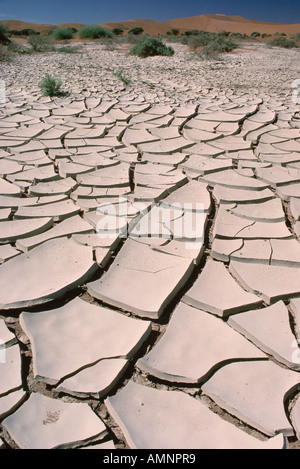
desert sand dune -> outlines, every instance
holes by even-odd
[[[192,449],[267,449],[300,448],[300,111],[300,49],[270,47],[262,41],[242,39],[234,51],[207,59],[180,42],[174,42],[174,55],[142,58],[129,54],[129,41],[82,41],[70,54],[60,52],[58,42],[54,51],[13,54],[0,65],[0,113],[0,448],[33,449],[75,448],[114,450],[115,463],[123,449]],[[139,20],[114,24],[131,27],[141,25],[148,31],[163,31],[179,24],[181,28],[258,30],[258,24],[239,17],[208,16],[163,23]],[[42,93],[39,83],[48,74],[61,80],[61,94]],[[274,30],[283,31],[284,25],[271,25]],[[14,27],[24,28],[27,23],[15,22]],[[45,32],[51,25],[40,25]]]
[[[264,22],[244,18],[240,16],[231,16],[219,14],[207,14],[191,17],[181,18],[160,22],[149,19],[135,19],[116,22],[102,23],[100,19],[94,22],[104,26],[110,29],[117,27],[127,31],[137,26],[142,27],[147,34],[164,34],[174,28],[178,28],[180,33],[187,30],[191,30],[195,29],[216,32],[223,30],[245,34],[250,34],[255,31],[262,33],[272,34],[279,32],[290,34],[294,34],[300,32],[300,24],[285,24]],[[3,20],[2,23],[7,29],[14,29],[18,30],[30,28],[45,35],[55,27],[73,27],[77,29],[84,25],[76,23],[69,23],[56,25],[28,23],[23,21],[11,20]]]

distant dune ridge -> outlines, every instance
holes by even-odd
[[[101,23],[101,25],[110,29],[117,27],[123,29],[125,33],[132,28],[138,26],[143,28],[145,33],[152,34],[164,34],[174,28],[178,29],[180,33],[189,30],[204,30],[214,32],[218,32],[222,30],[233,32],[239,32],[243,34],[250,34],[256,31],[262,33],[274,34],[275,32],[290,34],[294,34],[300,32],[300,23],[294,24],[284,24],[259,21],[247,19],[240,16],[229,16],[221,14],[207,14],[191,17],[173,19],[166,21],[159,22],[154,20],[144,19],[137,19],[106,23]],[[55,25],[27,23],[23,21],[8,20],[4,20],[0,22],[9,30],[13,29],[18,30],[29,28],[41,33],[47,33],[55,27],[73,27],[77,29],[85,25],[76,23],[71,23]]]

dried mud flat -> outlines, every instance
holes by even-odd
[[[84,44],[77,54],[52,53],[14,56],[11,62],[1,66],[0,77],[6,84],[7,102],[0,104],[0,447],[4,448],[40,449],[61,448],[117,449],[298,448],[300,435],[299,361],[300,318],[300,110],[291,85],[299,77],[299,51],[268,48],[265,44],[249,42],[218,60],[201,61],[183,46],[175,45],[175,56],[140,59],[128,55],[128,49],[109,50],[98,44]],[[64,96],[53,98],[41,97],[38,83],[47,73],[62,79]],[[113,74],[119,69],[131,81],[127,86]],[[134,162],[134,191],[130,186],[129,167]]]

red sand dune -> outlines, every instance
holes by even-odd
[[[193,30],[193,29],[217,32],[224,30],[232,32],[239,32],[243,34],[250,34],[255,31],[262,33],[274,34],[276,32],[290,34],[300,33],[300,23],[296,24],[286,24],[263,22],[244,18],[240,16],[230,16],[219,14],[208,14],[198,16],[168,20],[169,21],[158,22],[153,20],[143,19],[128,20],[119,22],[107,23],[102,23],[102,25],[110,29],[118,27],[124,30],[125,32],[136,26],[142,27],[147,34],[154,34],[165,33],[173,28],[178,28],[180,33],[188,30]],[[8,29],[14,29],[18,30],[30,28],[43,34],[47,33],[56,27],[74,27],[77,29],[84,25],[76,23],[71,23],[55,25],[27,23],[27,22],[11,20],[4,20],[0,22]]]
[[[162,22],[141,19],[112,23],[106,23],[103,25],[109,28],[119,27],[126,31],[136,26],[141,26],[146,33],[152,34],[165,33],[173,28],[178,28],[180,33],[189,30],[204,30],[212,32],[218,32],[222,30],[233,32],[239,32],[243,34],[250,34],[256,31],[262,33],[273,34],[277,32],[281,33],[292,34],[300,32],[300,23],[283,25],[285,24],[263,22],[247,19],[240,16],[229,16],[218,14],[212,15],[203,15],[192,17],[174,19]]]
[[[7,30],[14,30],[33,29],[34,31],[39,32],[42,34],[46,34],[57,27],[73,27],[77,29],[79,29],[83,26],[85,25],[81,24],[75,23],[60,24],[56,25],[44,24],[40,24],[30,23],[22,21],[12,20],[3,20],[2,19],[1,24],[3,24]]]

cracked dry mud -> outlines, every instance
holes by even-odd
[[[1,68],[0,77],[7,82],[7,101],[0,105],[0,440],[1,448],[43,449],[58,448],[90,448],[105,449],[298,448],[300,435],[299,354],[300,324],[300,106],[293,101],[291,85],[299,69],[299,51],[269,49],[263,44],[245,43],[240,49],[218,61],[202,62],[179,45],[173,58],[140,59],[128,56],[125,50],[109,52],[96,44],[89,44],[70,57],[54,53],[17,57]],[[53,98],[41,97],[37,85],[46,72],[62,77],[69,95]],[[119,66],[131,77],[131,84],[125,87],[112,73]],[[134,163],[135,189],[130,191],[129,166]]]

